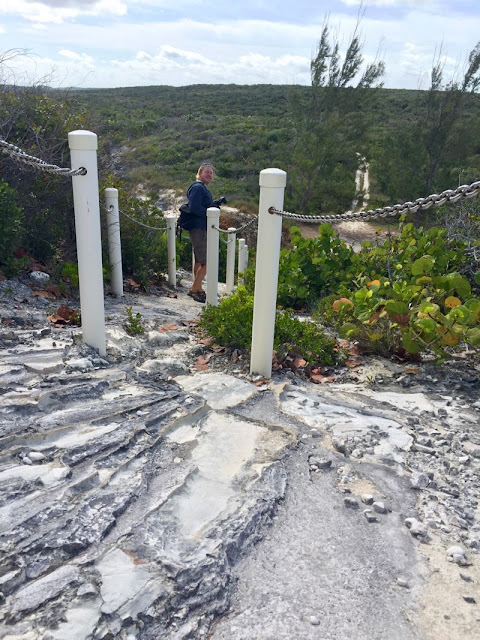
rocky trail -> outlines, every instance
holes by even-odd
[[[332,383],[314,384],[291,372],[276,372],[269,382],[248,376],[248,363],[199,340],[191,328],[199,309],[181,284],[176,294],[160,290],[147,295],[129,293],[121,300],[106,296],[107,356],[103,358],[81,342],[81,328],[55,325],[46,318],[68,300],[49,300],[35,294],[26,282],[0,281],[0,637],[9,640],[178,640],[182,639],[253,640],[474,639],[480,634],[480,370],[478,365],[452,361],[440,368],[428,363],[413,365],[365,359],[359,367],[336,369]],[[127,305],[141,315],[146,334],[131,337],[124,329]]]

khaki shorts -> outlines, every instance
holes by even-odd
[[[194,253],[196,263],[206,264],[207,260],[207,231],[202,229],[193,229],[189,231],[190,239]]]

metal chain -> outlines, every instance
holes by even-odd
[[[256,216],[254,217],[242,226],[240,228],[236,229],[236,233],[242,232],[244,230],[250,226],[250,225],[258,223],[258,217]]]
[[[127,218],[133,222],[150,230],[157,231],[163,231],[167,229],[167,226],[161,227],[154,227],[143,223],[130,216],[124,212],[120,209],[119,210],[119,211],[123,216]],[[113,205],[110,205],[109,209],[110,211],[113,209]]]
[[[49,164],[42,160],[33,156],[30,156],[18,147],[5,141],[4,139],[0,138],[0,150],[10,156],[14,160],[20,162],[48,173],[64,175],[65,176],[73,176],[84,175],[87,173],[87,169],[83,167],[77,169],[61,168],[56,165]]]
[[[236,234],[243,231],[245,229],[249,226],[256,222],[258,222],[258,217],[254,217],[242,226],[238,228],[236,228],[232,230],[228,230],[222,229],[213,225],[212,224],[212,228],[214,228],[219,232],[226,234]]]
[[[313,216],[301,214],[297,214],[284,211],[271,207],[268,210],[270,214],[280,215],[285,218],[295,219],[310,223],[363,220],[365,221],[381,217],[394,216],[409,212],[415,213],[419,208],[427,209],[433,206],[440,206],[447,202],[456,202],[463,197],[471,198],[480,194],[480,180],[467,185],[462,185],[454,190],[446,190],[439,194],[432,194],[425,198],[418,198],[413,202],[409,201],[404,203],[355,213],[351,212],[335,215],[325,215]]]

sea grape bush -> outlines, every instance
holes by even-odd
[[[460,240],[448,241],[444,228],[416,228],[402,220],[398,229],[377,246],[365,242],[357,253],[343,241],[328,223],[320,226],[317,238],[303,238],[297,226],[290,229],[291,246],[281,250],[277,303],[284,310],[308,310],[316,321],[310,329],[320,333],[319,322],[327,331],[333,329],[341,337],[357,343],[362,352],[390,356],[394,354],[406,358],[418,358],[427,351],[445,359],[455,348],[480,347],[480,272],[472,276],[471,267],[465,253],[466,243]],[[249,348],[251,337],[251,320],[253,312],[253,275],[251,266],[241,295],[221,301],[217,311],[206,309],[203,318],[209,318],[209,331],[222,344]],[[293,326],[294,314],[277,314],[276,343],[280,330],[278,317],[288,318],[289,328],[283,331],[281,342],[290,349],[296,348],[307,360],[312,357],[305,342],[300,346],[300,332]]]

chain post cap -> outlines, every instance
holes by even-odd
[[[216,207],[211,207],[207,209],[207,217],[219,217],[220,213],[220,209]]]
[[[114,188],[105,188],[104,193],[105,195],[111,197],[109,198],[114,198],[118,199],[118,189]]]
[[[276,168],[268,168],[261,171],[259,178],[259,183],[260,187],[275,188],[285,188],[286,184],[286,172],[280,169]]]
[[[84,150],[89,151],[98,149],[98,139],[96,134],[92,132],[84,130],[77,130],[68,133],[68,138],[69,148],[75,150]]]

